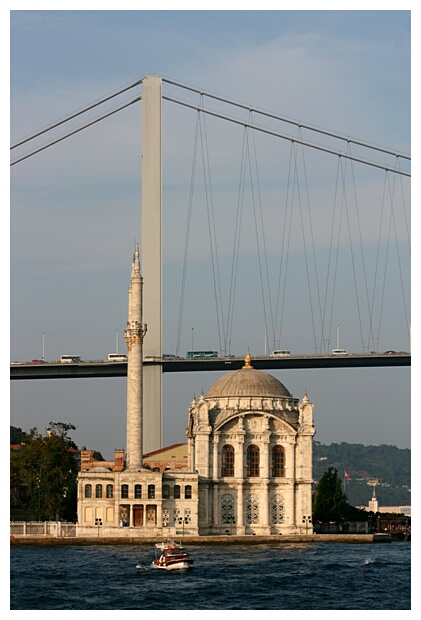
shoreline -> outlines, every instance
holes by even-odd
[[[367,544],[390,543],[392,539],[391,534],[322,534],[287,536],[280,535],[266,536],[185,536],[174,537],[185,545],[240,544],[254,545],[261,544],[295,544],[329,542],[348,544]],[[105,545],[151,545],[162,541],[163,537],[92,538],[80,537],[21,536],[15,535],[10,538],[10,545],[39,545],[50,546],[65,545],[82,546]]]

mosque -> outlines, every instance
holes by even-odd
[[[143,280],[140,268],[139,249],[137,243],[133,257],[128,299],[128,321],[124,336],[128,350],[127,383],[127,439],[126,452],[116,449],[114,461],[96,461],[90,457],[94,451],[82,450],[81,469],[78,478],[78,516],[77,535],[84,537],[163,537],[182,534],[197,535],[246,535],[313,534],[310,520],[312,501],[312,441],[316,431],[313,418],[314,407],[305,393],[300,403],[281,382],[270,374],[254,369],[248,352],[241,369],[227,373],[218,379],[207,393],[192,401],[189,407],[186,432],[187,443],[173,447],[178,456],[174,462],[162,460],[166,449],[146,458],[143,453],[143,340],[148,328],[143,322]]]

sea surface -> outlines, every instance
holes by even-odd
[[[411,542],[393,542],[388,544],[340,544],[336,543],[225,545],[192,545],[186,549],[195,562],[192,569],[177,573],[153,569],[150,565],[155,556],[154,545],[80,546],[11,546],[10,609],[17,610],[281,610],[411,610],[411,585],[410,564]]]

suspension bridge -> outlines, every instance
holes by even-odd
[[[252,331],[261,331],[265,354],[253,356],[255,368],[305,368],[410,365],[409,273],[410,251],[409,195],[410,155],[329,131],[161,77],[147,75],[12,144],[12,167],[140,102],[142,110],[142,173],[141,246],[144,283],[144,319],[149,328],[144,346],[145,364],[145,410],[150,419],[146,423],[145,443],[150,450],[161,446],[162,373],[198,370],[233,370],[241,364]],[[163,304],[163,230],[163,205],[171,189],[164,179],[166,146],[177,149],[177,138],[184,144],[190,134],[189,158],[184,157],[175,173],[169,172],[185,193],[172,195],[173,209],[164,211],[173,230],[167,238],[183,240],[183,258],[176,293],[169,304]],[[125,376],[126,364],[83,363],[68,368],[54,364],[11,364],[11,379]],[[185,359],[182,343],[191,340],[211,328],[218,359]],[[356,346],[350,355],[332,356],[331,349],[340,347],[337,317],[346,314]],[[172,309],[168,330],[173,336],[171,347],[177,359],[169,360],[163,357],[163,325],[168,307]],[[399,331],[402,351],[382,351],[381,344],[390,331]],[[164,139],[162,112],[164,104],[173,124],[169,139]],[[292,350],[288,358],[273,358],[268,353],[279,348]],[[195,234],[193,226],[201,208],[203,228]],[[189,116],[189,131],[178,129]],[[66,124],[71,128],[64,133],[58,134]],[[89,119],[77,125],[83,115]]]

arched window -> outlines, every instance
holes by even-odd
[[[155,485],[151,484],[152,485],[148,485],[148,499],[154,499],[155,497]]]
[[[170,487],[168,484],[164,484],[162,488],[163,498],[164,499],[169,499],[170,497]]]
[[[259,477],[259,472],[260,452],[258,447],[254,445],[250,445],[247,449],[247,477]]]
[[[285,477],[285,450],[282,445],[277,445],[273,447],[272,454],[272,477]]]
[[[138,484],[136,484],[134,488],[134,495],[136,499],[140,499],[142,496],[142,485]]]
[[[179,499],[180,497],[180,487],[179,485],[175,485],[174,488],[174,499]]]
[[[106,489],[106,497],[108,498],[112,498],[113,496],[113,485],[111,484],[107,484]]]
[[[98,498],[102,498],[102,486],[101,484],[97,484],[95,490],[95,497]]]
[[[233,446],[229,445],[224,445],[222,449],[221,470],[221,477],[234,477],[234,458],[235,452]]]
[[[85,487],[85,498],[92,498],[92,485],[90,484],[86,484]]]
[[[191,485],[186,485],[184,495],[185,499],[191,499],[192,497],[192,489]]]
[[[123,484],[121,487],[121,498],[126,498],[126,500],[129,496],[129,488],[127,484]]]

